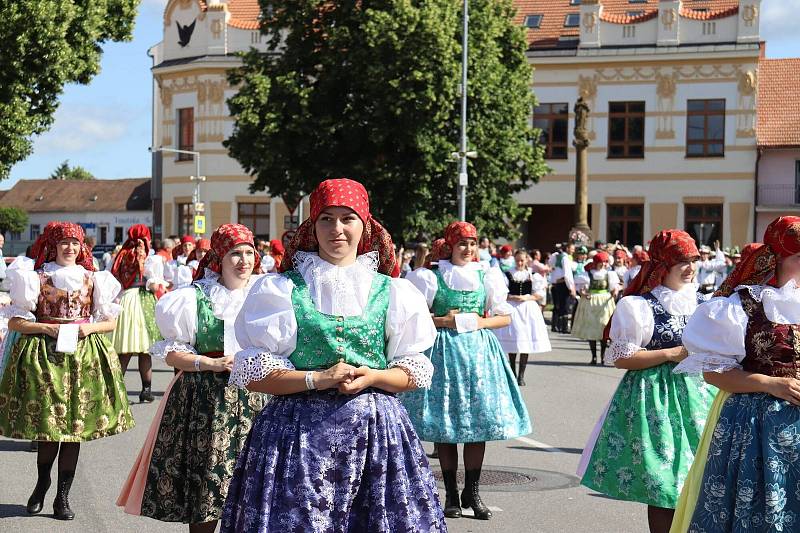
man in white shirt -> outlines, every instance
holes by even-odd
[[[724,253],[716,246],[715,254],[713,260],[711,257],[711,250],[707,245],[703,245],[699,248],[700,258],[697,268],[697,282],[699,285],[699,291],[704,294],[711,294],[720,286],[725,276],[726,266]]]
[[[576,291],[573,277],[572,258],[575,248],[573,244],[567,244],[558,252],[551,256],[551,264],[550,281],[552,285],[551,291],[553,302],[553,309],[551,329],[556,332],[569,333],[569,315],[568,300],[571,295],[575,299]]]

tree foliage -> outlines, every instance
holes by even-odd
[[[232,136],[224,144],[254,179],[252,191],[267,189],[294,204],[300,193],[308,193],[324,178],[346,176],[362,181],[370,192],[372,209],[397,239],[412,239],[421,233],[433,236],[457,216],[458,164],[450,160],[459,145],[461,25],[460,3],[449,0],[371,0],[331,3],[325,0],[287,0],[273,11],[271,0],[262,0],[262,29],[269,37],[269,54],[252,50],[244,55],[242,68],[232,72],[229,79],[241,89],[228,103],[236,121]],[[541,148],[532,141],[539,137],[529,124],[534,99],[530,88],[531,70],[525,56],[526,45],[522,29],[514,26],[512,0],[470,0],[469,150],[478,150],[479,158],[470,161],[467,215],[484,233],[494,237],[514,237],[516,225],[527,215],[512,196],[535,181],[546,171]]]
[[[60,95],[65,84],[74,82],[87,84],[99,71],[102,44],[108,41],[122,41],[131,39],[134,20],[139,0],[9,0],[0,2],[0,40],[3,44],[0,66],[0,179],[7,177],[12,165],[26,158],[32,151],[32,135],[43,133],[51,126]]]
[[[28,215],[24,210],[14,207],[0,207],[0,234],[3,234],[7,232],[21,232],[25,230],[28,224]]]
[[[92,180],[96,179],[94,175],[86,169],[80,166],[70,166],[68,160],[66,160],[60,164],[50,176],[50,179],[57,180]]]

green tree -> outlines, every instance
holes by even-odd
[[[241,88],[228,102],[236,121],[232,136],[224,144],[254,179],[251,190],[267,190],[294,203],[299,192],[307,193],[326,177],[348,176],[363,182],[370,191],[373,210],[397,239],[412,239],[420,233],[435,234],[457,216],[458,165],[449,156],[458,149],[460,110],[459,98],[461,39],[460,4],[449,0],[372,0],[331,3],[325,0],[288,0],[272,11],[270,0],[262,0],[262,29],[269,37],[269,53],[249,52],[243,55],[243,66],[230,74],[230,81]],[[528,213],[515,202],[512,194],[529,186],[546,172],[542,149],[533,141],[539,137],[529,124],[534,99],[530,86],[532,72],[525,56],[526,45],[523,30],[514,25],[511,0],[471,0],[470,17],[469,149],[479,151],[479,158],[470,161],[470,180],[467,207],[468,217],[482,232],[494,237],[515,237],[517,225]]]
[[[7,232],[21,232],[25,230],[28,224],[28,215],[24,210],[14,207],[0,207],[0,234],[3,234]]]
[[[50,179],[57,180],[94,180],[95,176],[86,169],[80,166],[70,166],[68,160],[64,160],[50,176]]]
[[[26,158],[32,151],[32,135],[44,133],[51,126],[60,95],[65,84],[74,82],[86,84],[99,72],[99,62],[102,52],[101,45],[108,41],[122,41],[131,39],[134,20],[139,0],[14,0],[0,2],[0,41],[3,47],[0,63],[0,179],[7,177],[12,165]]]

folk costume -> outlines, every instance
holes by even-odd
[[[525,384],[524,375],[528,360],[529,354],[548,352],[552,350],[546,325],[541,310],[541,302],[545,302],[547,287],[547,282],[541,274],[533,272],[530,268],[519,270],[515,267],[505,273],[508,290],[508,296],[516,296],[537,294],[540,299],[522,301],[509,299],[508,302],[514,310],[511,325],[498,329],[495,333],[502,348],[508,354],[511,367],[520,386]],[[516,367],[516,353],[520,358],[518,371]]]
[[[564,250],[560,250],[551,256],[550,273],[551,293],[553,302],[552,321],[551,328],[552,332],[568,333],[570,328],[569,322],[571,311],[570,301],[572,292],[576,290],[575,281],[573,277],[573,260],[571,255]]]
[[[81,226],[67,222],[49,223],[35,247],[36,262],[25,261],[9,271],[12,305],[9,316],[39,323],[59,324],[58,339],[41,334],[19,334],[9,353],[7,365],[0,384],[0,435],[16,439],[40,441],[37,460],[38,482],[28,503],[28,512],[34,514],[41,511],[44,497],[50,485],[50,469],[59,454],[58,490],[54,504],[56,518],[68,520],[75,517],[67,500],[76,468],[80,443],[122,433],[134,426],[123,378],[117,357],[104,333],[93,333],[79,339],[80,324],[113,320],[121,310],[114,300],[121,286],[108,272],[95,272]],[[81,249],[73,266],[61,266],[56,261],[58,243],[70,239],[79,241]]]
[[[588,462],[581,481],[583,485],[614,498],[643,503],[658,509],[674,509],[683,483],[693,459],[716,388],[706,384],[699,375],[674,374],[675,363],[667,362],[650,368],[626,371],[608,407],[596,438],[591,438],[584,451],[583,463]],[[698,252],[693,239],[683,231],[667,230],[657,234],[651,241],[649,262],[645,263],[617,307],[612,319],[610,334],[610,360],[633,357],[641,350],[655,350],[680,346],[684,327],[700,301],[695,284],[687,284],[680,290],[671,290],[662,284],[671,267],[682,262],[695,260]]]
[[[798,454],[800,423],[800,407],[765,392],[749,393],[732,393],[722,406],[712,435],[697,501],[688,528],[692,531],[741,531],[774,532],[795,530],[800,519],[800,460]],[[778,260],[800,253],[800,217],[787,216],[776,219],[767,227],[763,245],[743,259],[711,300],[700,307],[687,326],[684,339],[690,354],[675,371],[727,372],[736,369],[777,378],[797,378],[800,355],[797,332],[800,327],[800,289],[794,279],[779,287],[775,285]]]
[[[162,339],[155,321],[156,294],[162,294],[166,283],[164,279],[164,263],[160,256],[150,253],[151,241],[149,228],[141,223],[129,227],[128,238],[115,259],[111,272],[119,281],[124,291],[120,299],[121,311],[118,318],[116,327],[110,338],[116,352],[120,357],[124,373],[132,356],[139,356],[139,369],[142,382],[142,389],[139,396],[140,402],[152,402],[154,398],[151,391],[151,361],[148,351],[153,344]]]
[[[373,387],[352,395],[340,394],[337,389],[315,390],[312,384],[306,392],[274,396],[256,420],[237,463],[222,521],[222,532],[249,531],[440,532],[446,529],[434,479],[422,446],[402,404],[393,394]],[[422,353],[434,343],[435,330],[423,298],[408,281],[396,278],[399,272],[390,236],[370,214],[368,196],[362,184],[346,179],[324,180],[312,194],[310,216],[299,228],[284,256],[281,275],[264,277],[253,286],[236,320],[236,340],[245,348],[237,355],[230,382],[244,388],[249,382],[262,380],[275,371],[328,369],[339,361],[375,369],[402,368],[417,387],[429,387],[433,367]],[[351,208],[365,225],[355,264],[339,267],[319,257],[314,225],[324,209],[335,206]]]
[[[439,443],[439,458],[442,463],[444,445],[466,443],[479,445],[480,450],[477,464],[482,464],[484,442],[495,440],[505,440],[530,433],[532,428],[526,407],[507,357],[496,336],[490,329],[478,328],[476,317],[486,315],[512,315],[515,309],[506,301],[508,289],[498,268],[487,268],[477,260],[463,266],[458,266],[442,258],[435,270],[418,269],[406,277],[422,292],[431,311],[437,317],[446,316],[450,310],[458,309],[456,329],[438,328],[434,346],[426,352],[433,364],[435,371],[430,389],[420,389],[404,393],[403,400],[421,440]],[[478,517],[486,519],[492,514],[482,503],[478,491],[481,470],[479,466],[466,471],[466,486],[461,498],[462,507],[473,507]],[[446,250],[442,254],[450,258],[453,249],[461,239],[478,239],[474,225],[464,222],[453,222],[445,231]],[[460,516],[456,478],[457,461],[453,468],[443,465],[447,494],[448,516]]]
[[[194,524],[214,521],[220,519],[236,459],[244,444],[254,418],[264,404],[264,396],[228,385],[229,372],[198,371],[180,371],[167,389],[149,433],[117,501],[127,513],[145,516],[162,521]],[[161,298],[156,308],[156,321],[165,339],[154,344],[150,354],[164,359],[171,352],[189,353],[212,358],[233,355],[240,350],[234,331],[234,322],[248,291],[261,276],[253,274],[244,288],[229,290],[222,283],[221,262],[229,250],[241,244],[255,245],[249,229],[239,224],[224,224],[212,234],[211,245],[191,286],[173,291]],[[257,253],[254,272],[260,271]]]
[[[587,286],[582,288],[572,328],[572,335],[580,339],[589,341],[592,357],[590,364],[596,364],[597,358],[597,341],[601,343],[600,362],[604,364],[606,342],[603,337],[605,327],[614,312],[615,306],[614,295],[620,283],[616,273],[607,268],[608,256],[607,252],[597,252],[590,263],[585,264],[585,272],[589,281]]]

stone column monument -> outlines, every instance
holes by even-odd
[[[580,244],[588,244],[592,238],[592,233],[588,223],[588,158],[587,149],[590,143],[587,122],[590,109],[581,96],[574,106],[575,121],[573,145],[576,149],[576,167],[575,202],[573,226],[570,232],[570,239],[574,241],[584,241]]]

